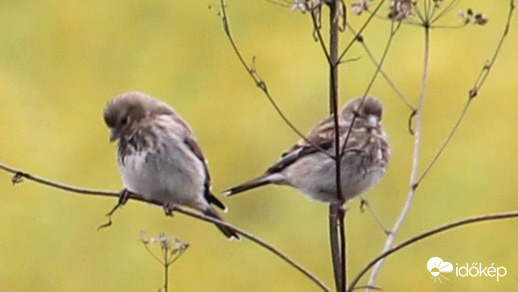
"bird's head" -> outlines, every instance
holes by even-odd
[[[370,129],[378,127],[381,121],[382,117],[382,113],[383,109],[382,104],[379,100],[371,96],[366,96],[365,98],[361,97],[356,98],[348,102],[342,109],[341,114],[343,119],[350,121],[356,114],[356,119],[355,123],[357,123]]]
[[[150,115],[154,113],[167,112],[171,111],[168,106],[164,106],[163,103],[144,93],[138,92],[128,92],[120,95],[112,99],[105,108],[104,113],[104,120],[110,131],[110,141],[112,142],[124,137],[128,137],[134,134],[138,129],[141,122]]]

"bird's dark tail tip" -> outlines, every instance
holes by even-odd
[[[246,182],[237,186],[228,189],[224,191],[223,192],[222,194],[226,196],[232,196],[251,189],[265,185],[269,184],[272,182],[270,180],[264,177],[259,177]]]
[[[240,240],[240,238],[238,234],[233,228],[223,225],[216,223],[215,222],[216,227],[228,238],[231,240]],[[225,221],[214,211],[215,210],[209,209],[203,213],[205,215],[212,218],[217,219],[221,221]]]

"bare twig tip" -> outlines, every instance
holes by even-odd
[[[365,208],[368,204],[368,203],[365,199],[361,198],[360,205],[360,210],[363,214],[365,212]]]
[[[110,227],[112,224],[111,216],[106,216],[108,217],[108,221],[105,223],[101,225],[97,228],[98,231],[105,228]]]
[[[111,226],[112,224],[111,216],[115,213],[115,211],[119,209],[122,205],[119,200],[119,202],[105,215],[108,219],[108,222],[99,226],[97,230],[100,230]]]

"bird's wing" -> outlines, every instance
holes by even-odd
[[[221,209],[226,210],[225,205],[214,196],[211,192],[211,180],[207,165],[207,162],[202,152],[200,147],[195,138],[191,130],[188,127],[189,132],[185,137],[184,142],[187,146],[193,153],[202,163],[204,168],[205,175],[204,190],[204,196],[208,202],[215,205]]]
[[[268,174],[279,172],[296,161],[300,158],[319,151],[326,151],[333,147],[335,140],[334,116],[332,115],[321,121],[309,134],[305,139],[301,139],[289,149],[283,153],[280,159],[272,166],[267,171]],[[343,128],[348,126],[346,125],[340,125],[340,132],[343,132]]]

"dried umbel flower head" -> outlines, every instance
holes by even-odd
[[[323,0],[293,0],[293,4],[291,8],[292,11],[296,11],[298,10],[304,13],[312,10],[318,7],[322,4]]]
[[[189,244],[184,242],[179,239],[175,237],[170,236],[164,233],[161,233],[157,236],[153,236],[149,237],[145,231],[141,231],[139,235],[139,239],[144,245],[157,244],[159,245],[161,249],[167,251],[173,255],[179,254],[184,252],[189,246]]]
[[[414,7],[415,3],[411,0],[391,0],[390,7],[390,11],[388,15],[389,18],[396,21],[401,21],[408,17],[411,13]]]
[[[357,0],[356,2],[352,3],[351,8],[353,14],[358,15],[362,14],[364,11],[368,11],[369,7],[368,6],[368,0]]]

